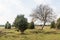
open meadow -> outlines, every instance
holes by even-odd
[[[38,28],[37,26],[36,28],[31,30],[32,29],[28,29],[24,32],[26,33],[22,35],[22,33],[21,35],[19,31],[18,33],[15,29],[16,28],[8,29],[4,29],[4,27],[0,27],[0,40],[60,40],[60,30],[50,29],[49,27],[45,27],[43,31],[42,32],[39,28],[41,27]]]

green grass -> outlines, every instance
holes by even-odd
[[[32,29],[28,29],[24,32],[26,33],[22,35],[23,34],[19,34],[21,33],[14,30],[16,29],[11,28],[13,29],[8,29],[0,28],[0,40],[60,40],[60,30],[50,29],[49,27],[45,27],[43,31],[42,31],[39,29],[34,29],[30,30]]]

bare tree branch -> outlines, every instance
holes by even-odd
[[[31,15],[33,18],[38,19],[43,22],[44,22],[42,29],[43,29],[44,25],[45,27],[46,22],[51,22],[54,18],[54,11],[51,9],[53,8],[51,8],[47,5],[42,5],[42,4],[34,10],[33,9],[33,13]]]

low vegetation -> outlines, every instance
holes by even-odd
[[[7,20],[7,23],[5,25],[5,29],[11,29],[11,25]]]
[[[51,24],[51,28],[56,28],[55,21],[52,21]]]
[[[34,29],[35,28],[34,23],[35,22],[31,22],[30,24],[29,22],[28,28],[30,29]]]
[[[15,31],[15,28],[8,29],[4,29],[2,26],[0,29],[0,40],[60,40],[60,30],[50,29],[50,27],[45,27],[43,31],[42,31],[36,27],[37,28],[30,30],[32,29],[27,29],[25,32],[25,34],[21,35],[20,32]],[[39,28],[40,28],[40,27],[39,26]]]
[[[60,18],[58,18],[55,24],[55,21],[52,21],[51,24],[51,28],[53,28],[60,29]]]
[[[25,15],[17,15],[16,20],[15,18],[14,25],[16,29],[17,27],[17,30],[21,31],[21,34],[24,34],[24,32],[28,27],[27,28],[28,24],[27,19],[23,16]]]

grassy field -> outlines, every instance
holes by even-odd
[[[5,29],[1,27],[0,28],[0,40],[60,40],[60,30],[50,29],[49,27],[45,27],[43,31],[40,30],[38,26],[36,29],[31,29],[33,30],[29,29],[26,30],[24,35],[21,35],[20,32],[15,31],[15,29],[14,28],[10,29]]]

